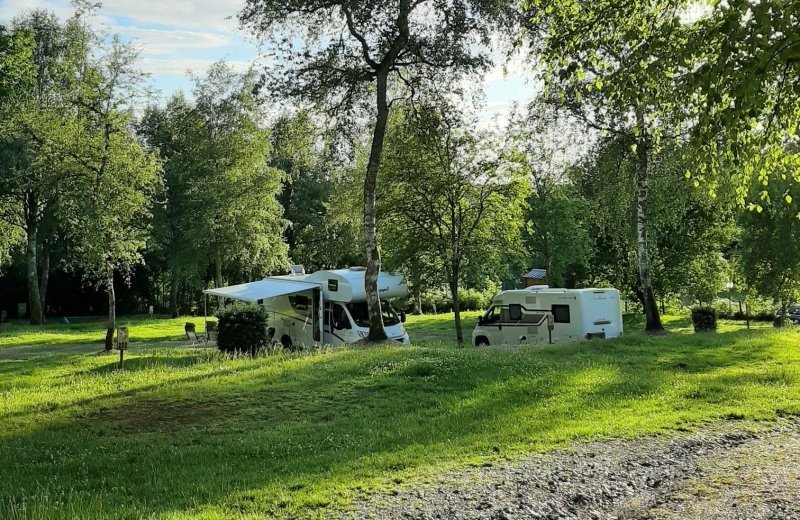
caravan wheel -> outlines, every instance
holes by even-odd
[[[488,338],[487,338],[483,336],[478,336],[475,341],[475,345],[476,347],[480,347],[489,346],[490,344]]]
[[[293,346],[291,338],[287,335],[283,335],[280,341],[283,348],[284,349],[289,351],[293,350]]]

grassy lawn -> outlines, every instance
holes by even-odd
[[[36,345],[50,345],[102,343],[105,338],[105,321],[98,319],[91,319],[69,324],[51,323],[44,326],[34,327],[28,325],[12,324],[0,326],[0,348],[13,346]],[[185,317],[174,319],[169,319],[146,316],[121,316],[116,324],[120,327],[129,326],[129,334],[132,342],[150,342],[171,341],[185,339],[184,330],[185,323],[190,321],[195,323],[198,331],[204,330],[203,317]]]
[[[214,518],[280,516],[330,516],[326,507],[343,507],[362,492],[386,491],[428,478],[443,470],[473,464],[488,464],[580,440],[627,438],[682,429],[725,418],[765,420],[781,414],[800,414],[800,333],[796,331],[734,330],[742,325],[724,321],[721,334],[689,335],[687,319],[669,318],[670,336],[651,338],[636,332],[636,320],[628,320],[626,336],[619,340],[555,346],[496,349],[454,348],[451,343],[432,340],[449,331],[450,316],[410,318],[411,337],[433,339],[415,346],[333,350],[321,353],[228,360],[204,349],[134,347],[128,352],[125,372],[115,371],[115,356],[66,350],[44,355],[0,358],[0,518]],[[179,337],[185,319],[173,322]],[[170,333],[164,324],[159,340]]]

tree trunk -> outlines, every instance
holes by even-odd
[[[421,291],[419,284],[417,284],[415,288],[415,308],[416,306],[415,313],[418,315],[423,315],[423,313]]]
[[[45,241],[42,245],[40,263],[41,261],[40,274],[40,285],[39,289],[40,295],[40,303],[42,311],[43,323],[46,321],[46,300],[49,281],[50,255],[51,256],[49,241]]]
[[[116,306],[114,284],[114,272],[113,267],[109,264],[107,267],[107,278],[106,282],[108,301],[108,312],[107,331],[105,341],[105,350],[108,352],[113,349],[113,343],[114,333],[116,326]]]
[[[223,282],[222,275],[222,262],[221,255],[217,252],[215,260],[215,287],[218,288],[222,287]],[[220,296],[218,300],[218,305],[220,311],[224,308],[224,297]]]
[[[29,320],[31,325],[39,325],[43,324],[43,316],[42,303],[39,284],[37,254],[37,234],[38,230],[35,223],[29,222],[27,229],[26,260],[27,275],[29,315]]]
[[[454,268],[449,285],[450,285],[451,294],[453,301],[453,306],[454,318],[456,333],[456,340],[459,347],[463,346],[463,334],[460,311],[460,300],[458,292],[458,269]]]
[[[389,111],[387,96],[388,70],[380,70],[377,75],[377,114],[369,158],[364,183],[364,209],[363,220],[366,260],[365,289],[370,322],[369,333],[368,337],[369,341],[383,341],[387,339],[383,324],[381,304],[378,289],[378,280],[381,264],[377,241],[377,219],[376,196],[377,180],[388,119]]]
[[[637,115],[640,133],[637,140],[636,161],[636,180],[637,190],[636,213],[637,260],[642,302],[646,318],[646,331],[652,333],[664,332],[653,290],[650,273],[650,262],[648,250],[647,211],[648,185],[648,161],[650,141],[644,130],[643,116],[640,111]]]
[[[775,321],[775,325],[778,327],[783,327],[788,323],[787,316],[787,309],[788,305],[785,299],[781,298],[781,303],[780,318]]]
[[[173,268],[170,272],[170,283],[169,306],[169,313],[172,318],[176,318],[179,316],[178,307],[179,274],[177,268]]]

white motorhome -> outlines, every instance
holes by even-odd
[[[479,320],[473,334],[474,346],[562,343],[580,341],[595,338],[614,338],[622,335],[623,327],[619,293],[616,289],[559,289],[546,286],[533,286],[525,289],[503,291],[493,298],[491,306]]]
[[[301,266],[293,266],[291,275],[268,277],[260,281],[204,291],[205,295],[216,296],[263,304],[268,313],[268,327],[273,340],[288,348],[301,345],[329,345],[336,346],[354,343],[367,337],[369,329],[365,284],[365,268],[353,267],[348,269],[322,270],[306,275]],[[389,339],[409,344],[409,337],[404,327],[405,313],[396,313],[388,299],[408,296],[408,287],[402,275],[394,273],[380,273],[378,279],[378,290],[381,297],[384,326]]]

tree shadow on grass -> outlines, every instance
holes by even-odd
[[[682,363],[693,369],[680,377],[714,376],[730,347],[721,335],[692,350],[666,337],[643,346],[629,342],[528,347],[515,351],[386,348],[373,351],[342,351],[315,356],[277,358],[225,364],[211,360],[197,365],[206,372],[195,374],[180,360],[176,366],[143,366],[132,375],[175,369],[180,375],[162,383],[147,384],[72,402],[68,419],[50,423],[44,421],[30,432],[0,439],[0,513],[13,500],[54,507],[54,495],[79,502],[90,497],[100,502],[93,516],[134,517],[210,509],[226,514],[300,514],[339,501],[356,486],[375,490],[397,474],[425,472],[479,458],[556,446],[581,438],[656,433],[680,420],[663,413],[661,393],[668,391],[677,372],[669,364]],[[762,360],[768,355],[754,348],[736,358],[737,365]],[[719,392],[740,384],[753,385],[752,375],[743,381],[733,377],[719,382]],[[624,422],[621,409],[634,417]],[[102,370],[84,377],[103,377]],[[53,475],[43,486],[43,474]]]

